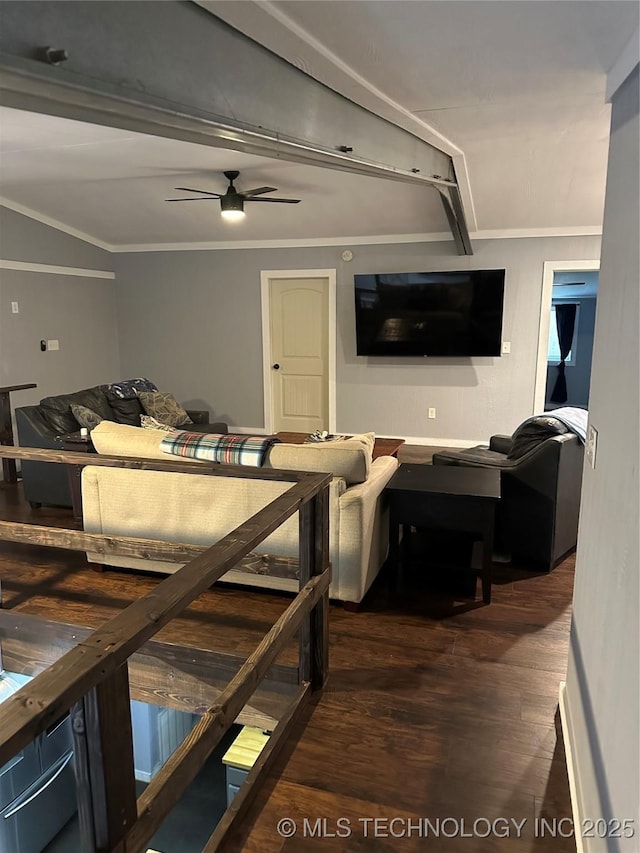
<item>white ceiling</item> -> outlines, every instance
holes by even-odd
[[[205,0],[200,4],[333,88],[432,141],[443,135],[442,147],[455,155],[470,228],[486,231],[597,232],[602,221],[610,109],[604,102],[606,76],[639,23],[637,2],[571,0],[567,2],[455,0],[444,2],[391,0],[254,2]],[[249,155],[4,108],[0,112],[0,192],[10,205],[25,207],[113,246],[277,240],[305,241],[449,231],[435,190]],[[177,185],[224,191],[224,169],[240,169],[239,189],[267,184],[278,187],[281,196],[302,198],[300,205],[247,205],[247,218],[238,225],[222,221],[217,201],[165,204]]]

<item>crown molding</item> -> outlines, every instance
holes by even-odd
[[[511,229],[481,230],[470,234],[470,237],[475,240],[504,239],[520,239],[554,237],[567,237],[602,236],[602,225],[598,226],[565,226],[545,228]]]
[[[118,253],[237,250],[288,248],[338,247],[368,245],[443,242],[452,242],[451,232],[405,234],[285,239],[234,241],[218,241],[191,243],[134,244],[114,245],[111,250]],[[476,231],[470,234],[471,240],[525,239],[532,238],[602,236],[602,226],[576,226],[568,227]]]
[[[429,234],[379,235],[369,236],[344,236],[321,238],[272,239],[237,241],[217,241],[193,243],[158,244],[143,244],[115,246],[114,251],[122,253],[175,251],[194,251],[250,249],[291,248],[303,248],[407,243],[452,241],[452,237],[450,232]]]
[[[277,239],[167,243],[111,244],[80,231],[60,221],[0,196],[0,205],[109,252],[121,254],[132,253],[194,251],[239,250],[281,248],[301,248],[395,244],[442,242],[451,242],[452,237],[450,232],[355,236],[351,235],[333,237]],[[472,240],[526,239],[531,238],[597,236],[602,236],[602,226],[566,226],[568,227],[513,229],[478,230],[469,233]]]
[[[51,227],[68,235],[107,251],[113,251],[113,247],[93,236],[72,227],[60,221],[20,204],[0,196],[0,206],[5,207],[29,218]]]

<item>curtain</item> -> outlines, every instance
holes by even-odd
[[[568,400],[565,372],[565,362],[571,350],[574,334],[577,304],[555,304],[556,320],[561,361],[558,365],[558,374],[551,398],[551,402],[562,403]]]

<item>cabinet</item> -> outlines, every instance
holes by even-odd
[[[258,728],[245,726],[224,755],[222,760],[225,767],[227,795],[227,806],[231,803],[268,740],[270,735]]]
[[[132,699],[131,708],[135,776],[138,781],[149,783],[194,726],[198,718],[192,714],[164,707],[143,703]]]

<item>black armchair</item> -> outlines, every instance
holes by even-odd
[[[489,446],[480,446],[460,451],[444,451],[433,454],[433,464],[500,468],[502,499],[499,507],[497,540],[511,552],[512,559],[528,568],[549,571],[576,546],[584,451],[582,441],[559,420],[550,416],[540,416],[526,422],[511,436],[498,435],[491,437]]]

